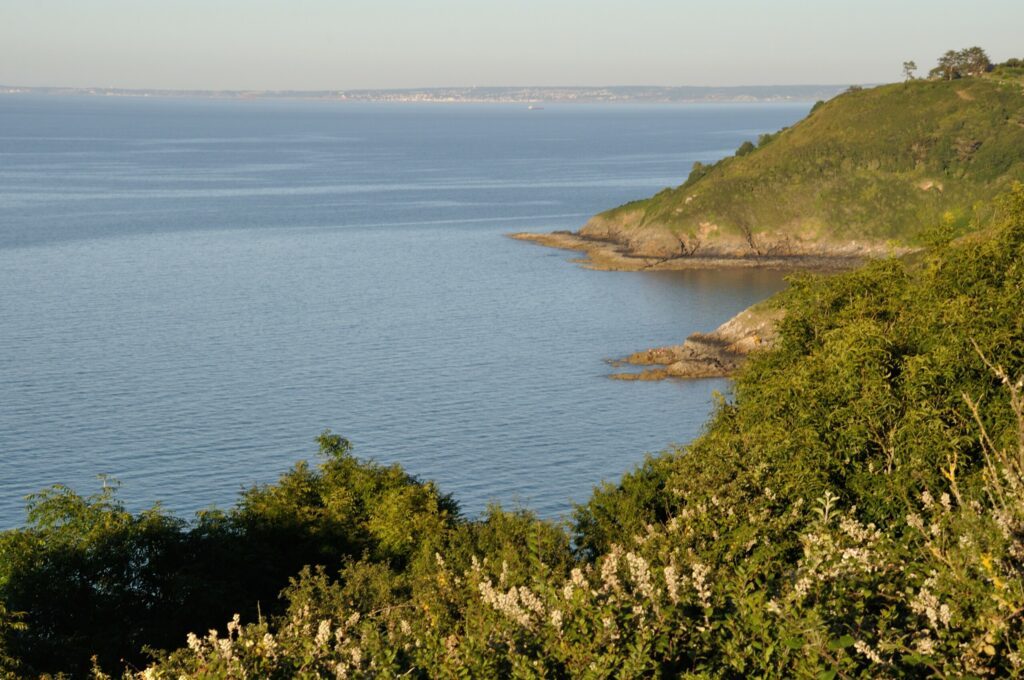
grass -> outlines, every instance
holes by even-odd
[[[756,148],[698,169],[680,186],[611,210],[598,217],[635,228],[659,227],[690,236],[701,234],[701,225],[716,224],[718,235],[732,236],[762,233],[822,242],[860,240],[915,246],[931,243],[937,236],[958,236],[986,220],[993,196],[1006,191],[1013,181],[1024,179],[1024,90],[1019,69],[1002,68],[986,77],[947,81],[915,81],[847,92],[817,107],[794,127],[763,137]]]

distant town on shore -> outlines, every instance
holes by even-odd
[[[364,102],[443,103],[535,103],[610,102],[637,103],[752,102],[813,101],[830,98],[846,89],[847,85],[798,85],[707,87],[702,86],[518,87],[459,87],[403,89],[304,90],[200,90],[138,89],[103,87],[35,87],[0,85],[0,94],[72,95],[99,96],[214,98],[223,99],[301,99]]]

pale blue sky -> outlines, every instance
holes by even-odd
[[[485,85],[611,85],[615,84],[714,85],[880,82],[899,79],[902,60],[915,59],[926,71],[943,50],[981,44],[995,60],[1024,56],[1024,0],[673,0],[0,0],[0,84],[235,89],[333,89]]]

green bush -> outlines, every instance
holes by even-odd
[[[301,462],[275,484],[248,489],[230,513],[202,512],[192,524],[166,515],[157,508],[132,516],[116,498],[116,485],[105,484],[101,492],[84,498],[59,485],[31,498],[27,528],[0,533],[0,611],[22,612],[23,629],[0,623],[0,648],[19,660],[25,672],[87,672],[95,655],[103,668],[144,663],[144,648],[171,649],[180,645],[186,632],[214,628],[236,612],[250,619],[283,611],[277,594],[305,565],[320,565],[334,573],[355,557],[402,571],[421,550],[429,551],[458,520],[457,505],[429,483],[421,484],[397,467],[360,462],[350,455],[348,441],[326,432],[318,440],[323,461],[316,470]]]
[[[705,434],[686,450],[651,458],[615,486],[606,485],[575,515],[575,560],[561,532],[527,515],[494,510],[486,520],[457,526],[435,553],[394,571],[366,559],[350,565],[336,578],[323,571],[306,571],[288,588],[289,608],[284,615],[197,638],[150,670],[150,677],[335,676],[506,677],[803,677],[1010,676],[1024,673],[1024,379],[1024,219],[1024,186],[1017,185],[998,210],[1000,225],[992,231],[936,247],[912,262],[886,261],[841,276],[798,276],[783,297],[787,313],[777,349],[757,356],[737,379],[733,399],[721,403]]]
[[[395,468],[358,462],[339,436],[320,437],[325,459],[316,470],[300,464],[277,483],[246,491],[232,512],[202,517],[192,526],[154,511],[130,515],[108,490],[86,499],[58,487],[35,498],[28,529],[6,532],[0,540],[0,660],[19,674],[52,669],[84,672],[91,651],[105,668],[117,667],[116,655],[176,631],[183,646],[130,678],[445,677],[1008,677],[1024,675],[1024,315],[1024,186],[1018,183],[986,213],[995,217],[968,236],[943,241],[910,260],[885,260],[839,276],[797,275],[778,301],[787,309],[775,349],[755,355],[702,434],[689,448],[652,457],[616,485],[604,485],[577,511],[569,533],[524,511],[492,509],[479,521],[460,520],[452,500]],[[226,629],[166,623],[191,597],[225,613]],[[253,596],[273,582],[284,589],[281,607],[252,611]],[[190,572],[178,573],[182,553],[202,556]]]
[[[749,141],[744,141],[737,149],[735,153],[735,157],[740,157],[748,155],[756,149],[755,145]]]

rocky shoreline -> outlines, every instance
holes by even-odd
[[[657,366],[637,372],[624,372],[612,373],[609,377],[620,380],[659,380],[667,378],[695,379],[699,378],[728,377],[740,368],[750,353],[772,347],[777,339],[777,325],[784,315],[784,310],[763,302],[748,308],[709,333],[693,333],[680,345],[655,348],[635,353],[623,359],[611,362],[613,366]]]
[[[655,271],[744,267],[831,272],[855,268],[871,258],[905,254],[912,249],[856,242],[838,244],[780,243],[758,250],[747,243],[739,243],[734,240],[716,239],[713,244],[698,248],[670,235],[666,230],[627,237],[613,229],[601,229],[600,218],[593,218],[581,232],[559,231],[548,233],[523,232],[508,234],[512,238],[550,247],[581,252],[584,256],[573,261],[588,269],[611,271]],[[736,315],[710,333],[693,333],[682,344],[644,350],[610,363],[617,367],[628,365],[650,367],[638,372],[617,372],[610,375],[613,379],[633,381],[660,380],[670,378],[693,379],[731,376],[740,368],[750,353],[772,347],[777,337],[777,324],[785,312],[768,302],[761,302]],[[674,247],[669,241],[678,241]]]
[[[826,271],[838,271],[854,268],[869,258],[878,256],[877,248],[858,247],[841,249],[833,248],[811,251],[785,252],[777,250],[764,253],[748,252],[735,248],[709,248],[701,253],[683,254],[679,252],[636,250],[628,243],[578,232],[557,231],[548,233],[522,232],[507,234],[511,238],[549,247],[580,252],[585,256],[574,261],[588,269],[611,271],[662,271],[735,267],[794,270],[799,269]]]

